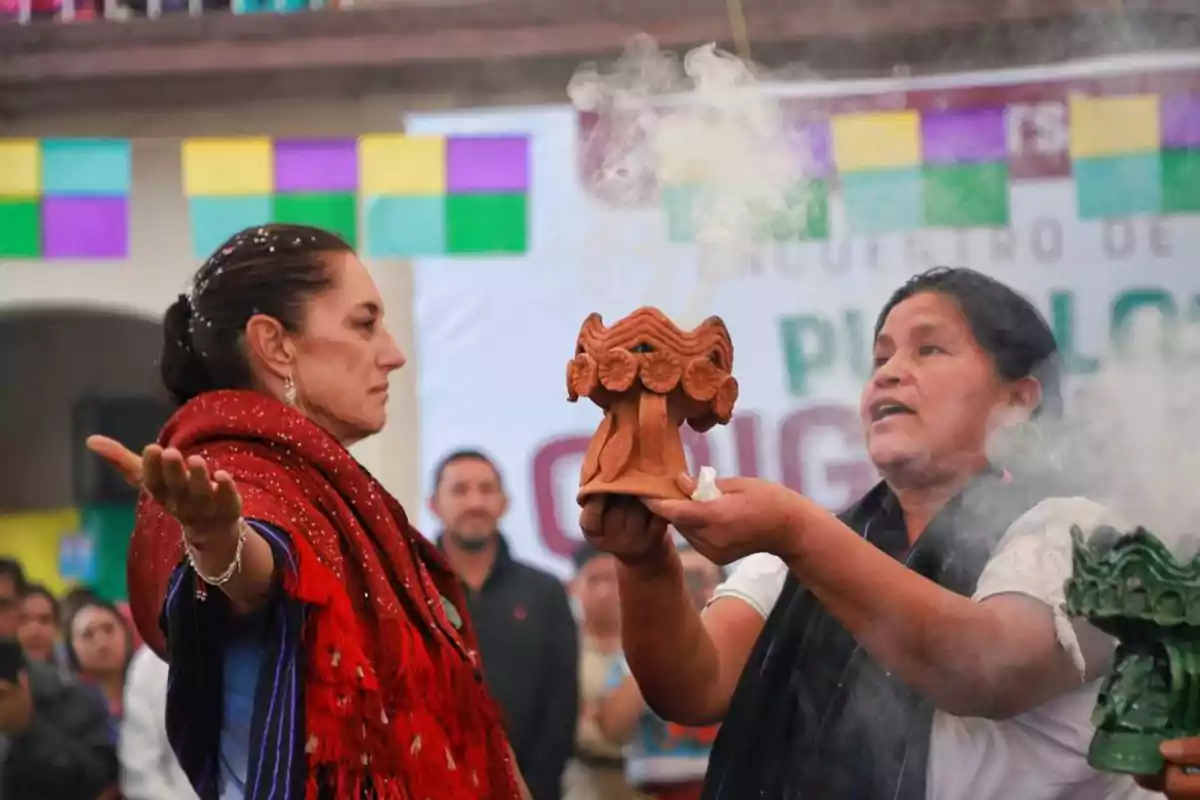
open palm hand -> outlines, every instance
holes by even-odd
[[[185,457],[176,448],[163,448],[156,444],[148,445],[140,456],[112,438],[93,435],[86,440],[88,448],[106,460],[119,471],[130,485],[145,491],[189,532],[226,532],[234,527],[242,512],[242,502],[233,479],[228,473],[220,470],[211,473],[205,460],[198,456]]]

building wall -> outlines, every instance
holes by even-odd
[[[71,461],[79,443],[72,442],[72,409],[78,397],[154,397],[160,395],[155,365],[160,338],[157,326],[152,322],[123,315],[86,312],[80,306],[0,315],[0,367],[4,376],[4,396],[0,414],[0,510],[7,512],[65,508],[73,505]],[[130,447],[140,447],[149,442],[129,442]]]
[[[56,572],[58,540],[78,526],[78,516],[69,510],[71,465],[70,408],[74,396],[84,390],[105,394],[140,395],[155,389],[153,360],[159,350],[158,319],[175,296],[185,290],[198,263],[191,253],[179,155],[181,137],[207,135],[350,135],[399,129],[406,105],[395,96],[371,96],[328,102],[261,103],[252,106],[149,113],[120,112],[11,119],[0,123],[0,136],[106,136],[132,139],[134,188],[131,200],[131,258],[121,263],[0,261],[0,323],[7,319],[8,339],[0,343],[0,515],[0,553],[21,556],[37,578],[58,587],[64,582]],[[410,366],[394,376],[386,431],[354,448],[356,456],[410,509],[420,502],[417,453],[419,410],[416,399],[412,318],[412,272],[408,262],[369,262],[388,309],[388,325],[410,358]],[[104,312],[128,316],[127,324],[113,324],[97,329],[71,312]],[[55,313],[33,325],[11,325],[30,311]],[[454,98],[423,98],[418,103],[423,108],[454,106]]]
[[[173,112],[84,114],[19,118],[0,123],[0,136],[114,136],[133,140],[134,189],[131,202],[131,258],[121,263],[0,262],[0,314],[17,309],[72,308],[106,310],[157,322],[166,307],[186,286],[198,263],[191,253],[179,157],[180,139],[189,135],[350,135],[399,129],[405,105],[393,96],[374,96],[333,102],[265,103],[233,108],[207,108]],[[416,503],[417,484],[415,443],[418,420],[413,369],[408,368],[394,377],[388,430],[358,447],[355,454],[406,504]],[[387,304],[389,327],[412,358],[413,338],[411,323],[412,273],[406,262],[369,262]],[[24,403],[38,400],[17,383],[5,381],[4,394],[15,394]],[[424,98],[421,106],[444,105],[449,99]],[[45,353],[42,362],[53,369],[51,354]],[[13,501],[7,494],[0,501],[0,509]],[[4,450],[5,465],[15,458]],[[110,385],[124,381],[112,376]]]

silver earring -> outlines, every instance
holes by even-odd
[[[297,389],[294,380],[291,375],[285,376],[284,389],[284,400],[287,405],[292,406],[296,405],[297,397]]]

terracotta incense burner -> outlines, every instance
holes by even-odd
[[[724,321],[712,316],[690,332],[681,330],[659,309],[643,307],[607,328],[598,313],[585,319],[578,337],[575,356],[567,366],[567,385],[570,402],[586,396],[604,410],[604,418],[590,442],[582,467],[578,502],[599,494],[660,498],[682,498],[684,493],[675,485],[675,477],[688,469],[680,428],[685,421],[699,433],[730,420],[738,394],[738,384],[731,374],[734,350]]]

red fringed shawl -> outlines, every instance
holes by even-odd
[[[402,508],[342,445],[295,410],[259,393],[225,390],[202,395],[179,410],[163,430],[159,443],[206,459],[211,470],[224,469],[236,479],[246,517],[267,523],[289,534],[299,566],[284,578],[285,591],[311,608],[304,632],[306,682],[304,693],[309,800],[316,799],[318,771],[341,798],[358,798],[366,785],[382,800],[503,800],[520,797],[498,713],[478,674],[476,646],[460,585],[435,547],[410,526]],[[143,638],[162,656],[166,651],[159,620],[171,574],[182,561],[180,526],[152,501],[142,497],[128,558],[132,613]],[[439,594],[455,605],[463,622],[457,631],[448,618]]]

